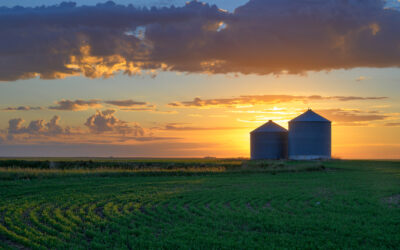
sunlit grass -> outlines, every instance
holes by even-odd
[[[79,175],[84,176],[110,176],[149,175],[181,175],[204,174],[235,173],[272,173],[289,172],[312,171],[322,171],[327,170],[322,162],[303,162],[275,161],[221,160],[187,160],[174,162],[170,160],[164,161],[144,161],[122,162],[86,161],[43,161],[10,160],[6,161],[0,161],[0,179],[41,178],[63,176],[75,176]]]

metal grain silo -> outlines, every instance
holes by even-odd
[[[288,136],[288,131],[284,128],[275,123],[270,120],[270,121],[261,126],[250,133],[251,149],[251,160],[272,159],[280,159],[287,158]]]
[[[289,122],[289,158],[296,160],[328,159],[331,158],[331,121],[328,120],[309,109],[309,110]]]

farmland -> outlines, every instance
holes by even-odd
[[[13,160],[5,159],[0,161],[0,248],[56,249],[102,249],[106,248],[123,249],[184,249],[188,248],[205,249],[288,248],[313,248],[336,249],[340,248],[367,249],[373,248],[394,249],[400,245],[400,162],[392,161],[266,162],[249,162],[244,160],[188,159],[165,160],[93,159],[45,159]]]

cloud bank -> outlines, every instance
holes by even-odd
[[[317,110],[317,112],[321,114],[338,125],[345,126],[361,126],[370,124],[371,122],[380,121],[390,118],[390,115],[381,113],[377,111],[368,111],[354,110],[342,109],[339,108],[335,109],[329,109]]]
[[[333,122],[334,126],[397,126],[398,123],[382,123],[391,120],[398,120],[400,114],[396,113],[385,113],[380,111],[374,110],[348,109],[344,108],[328,108],[324,109],[318,109],[314,111]],[[249,110],[234,110],[233,113],[244,114],[251,114],[255,115],[251,119],[241,117],[237,118],[237,121],[249,123],[250,122],[258,123],[265,122],[271,119],[280,121],[285,123],[293,119],[302,113],[304,110],[300,111],[295,109],[289,109],[284,108],[280,109]]]
[[[104,104],[105,105],[113,106],[123,111],[145,112],[149,112],[161,114],[173,114],[177,113],[175,110],[167,111],[159,110],[155,104],[151,104],[147,102],[141,101],[136,101],[131,99],[125,100],[110,100],[104,101],[100,99],[96,99],[84,100],[80,99],[74,100],[64,100],[56,101],[56,105],[47,107],[49,110],[68,111],[83,111],[85,110],[102,108]],[[17,107],[9,107],[0,109],[0,111],[29,111],[46,110],[42,107],[24,106],[19,106]]]
[[[147,105],[147,102],[135,101],[130,99],[128,100],[116,100],[104,101],[105,103],[119,107],[129,107],[140,106]]]
[[[196,73],[208,73],[279,74],[283,73],[300,74],[304,72],[362,67],[400,67],[400,12],[393,8],[386,8],[384,0],[250,0],[248,3],[238,8],[232,13],[225,12],[217,7],[197,2],[191,2],[182,7],[141,9],[130,6],[117,5],[112,2],[90,6],[77,6],[73,3],[63,3],[55,6],[32,8],[17,7],[13,8],[0,8],[0,31],[3,35],[0,41],[0,80],[7,81],[37,77],[45,79],[61,78],[74,75],[83,75],[90,78],[109,77],[120,72],[131,75],[162,70]]]
[[[87,143],[91,142],[96,143],[103,140],[107,140],[107,142],[115,140],[122,141],[126,140],[147,141],[170,139],[166,137],[154,137],[139,124],[135,122],[131,123],[118,119],[115,115],[116,110],[108,109],[101,111],[97,110],[96,113],[87,118],[86,122],[83,124],[86,128],[80,127],[80,126],[72,128],[68,126],[64,126],[60,125],[60,117],[56,115],[48,122],[42,119],[30,121],[28,125],[25,125],[25,121],[21,118],[16,118],[8,120],[8,128],[4,130],[0,130],[0,137],[4,141],[6,137],[8,141],[17,141],[24,142],[33,141],[44,142],[57,141],[62,142],[79,141]]]
[[[44,108],[40,107],[24,106],[20,106],[16,107],[8,107],[1,110],[6,111],[26,111],[37,110],[41,110]]]
[[[204,127],[192,126],[185,123],[168,123],[162,128],[157,128],[162,130],[179,131],[198,131],[217,130],[232,130],[249,129],[246,127]]]
[[[98,111],[93,115],[88,118],[85,124],[90,130],[92,133],[96,133],[113,132],[120,134],[130,134],[134,136],[142,136],[145,134],[143,128],[139,124],[135,123],[131,125],[124,121],[120,120],[114,116],[115,110],[109,109],[102,111]]]
[[[7,130],[7,138],[11,141],[15,135],[21,134],[37,136],[43,135],[48,136],[53,136],[65,134],[70,134],[70,128],[68,127],[64,128],[59,125],[60,117],[55,115],[48,123],[43,120],[35,120],[30,122],[28,126],[24,126],[24,120],[20,118],[13,119],[9,120],[9,126]]]
[[[400,122],[394,122],[390,123],[386,123],[385,126],[392,127],[400,127]]]
[[[243,96],[228,98],[206,99],[202,99],[197,97],[190,101],[185,101],[169,103],[168,105],[172,107],[202,108],[230,107],[245,106],[249,105],[266,104],[274,104],[291,102],[300,101],[306,103],[314,101],[328,101],[330,100],[346,102],[347,101],[357,101],[376,100],[380,100],[388,98],[386,97],[370,97],[348,96],[327,96],[313,95],[307,96],[285,95],[243,95]]]
[[[90,108],[97,108],[101,107],[100,100],[95,99],[91,100],[81,100],[79,99],[74,101],[68,100],[64,100],[58,101],[56,102],[57,106],[50,106],[49,109],[57,110],[70,111],[77,111],[86,110]]]
[[[160,112],[156,107],[156,106],[147,102],[140,101],[136,101],[131,99],[125,100],[112,100],[104,101],[100,99],[96,99],[86,100],[78,99],[76,100],[65,100],[57,101],[55,106],[51,106],[47,107],[51,110],[68,111],[81,111],[90,109],[94,109],[101,108],[105,104],[117,107],[121,110],[128,111],[143,111],[156,112]],[[8,108],[3,110],[11,111],[20,110],[13,108]],[[22,109],[25,110],[33,110],[32,108],[30,109]]]

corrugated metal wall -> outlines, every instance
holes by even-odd
[[[257,133],[251,133],[250,137],[251,145],[251,160],[272,159],[282,159],[287,158],[288,152],[288,132],[259,132]]]
[[[302,159],[326,159],[331,158],[331,122],[311,122],[301,121],[299,122],[289,122],[289,158],[301,160]]]

